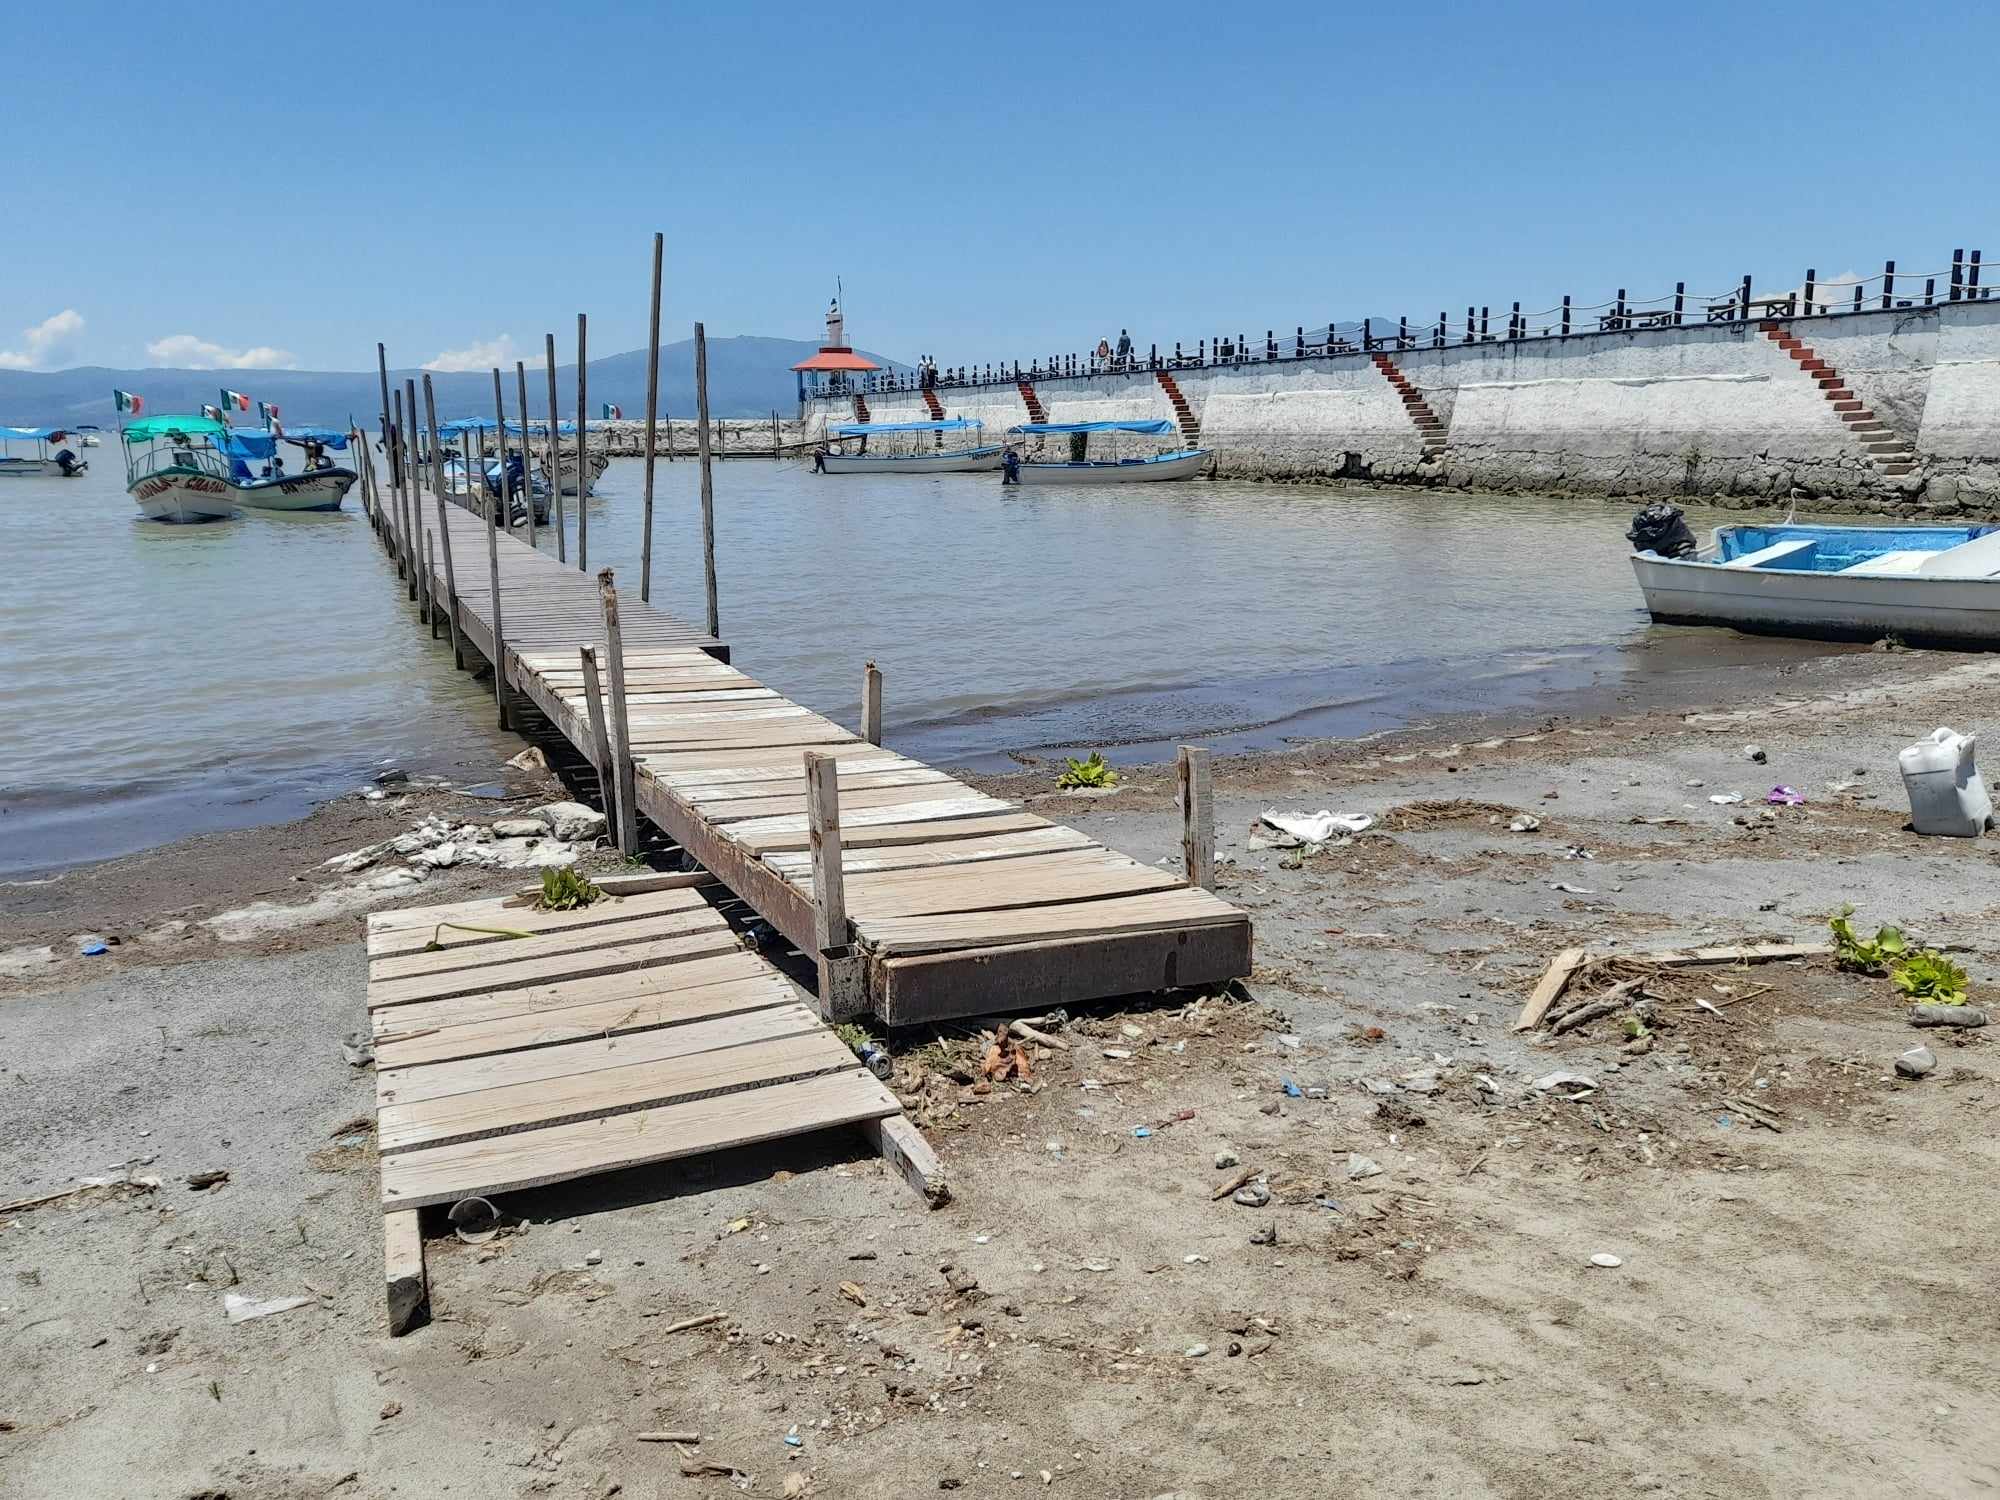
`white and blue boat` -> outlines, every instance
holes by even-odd
[[[70,432],[62,428],[0,426],[0,477],[76,477],[88,470],[88,464],[63,444]],[[33,457],[15,453],[14,444],[33,444]],[[51,442],[57,445],[52,453]]]
[[[1669,556],[1656,549],[1636,550],[1630,558],[1649,613],[1661,623],[1729,626],[1749,632],[1834,639],[1873,640],[1893,636],[1906,642],[1983,649],[2000,648],[2000,526],[1847,526],[1788,524],[1719,526],[1706,547],[1693,547],[1684,524],[1677,528],[1682,541],[1662,543]],[[1636,546],[1657,539],[1643,531],[1644,514],[1632,534]]]
[[[829,441],[859,441],[857,451],[823,451],[815,456],[815,469],[830,474],[877,473],[917,474],[991,471],[1001,467],[1005,453],[1001,444],[984,444],[980,439],[985,424],[975,419],[949,419],[883,423],[860,422],[830,425],[827,434]],[[971,433],[971,446],[944,447],[946,433]],[[873,440],[877,445],[873,452],[868,446]]]
[[[348,434],[341,430],[310,426],[286,428],[225,428],[213,438],[215,448],[228,463],[224,477],[239,504],[257,509],[277,511],[338,511],[357,476],[355,470],[334,464],[327,453],[348,448]],[[302,468],[287,473],[277,448],[279,441],[302,449]]]
[[[1008,429],[1009,437],[1021,439],[1061,437],[1068,439],[1068,461],[1056,461],[1040,457],[1024,459],[1018,465],[1019,481],[1025,484],[1093,484],[1166,481],[1192,477],[1207,467],[1212,457],[1212,449],[1179,447],[1148,455],[1091,457],[1092,437],[1131,435],[1146,437],[1179,436],[1175,423],[1164,419],[1147,420],[1020,424]],[[1047,444],[1038,445],[1045,453]]]

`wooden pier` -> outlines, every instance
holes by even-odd
[[[1223,982],[1250,972],[1251,932],[1247,914],[1209,894],[1213,849],[1204,751],[1183,751],[1186,869],[1156,869],[880,745],[880,676],[869,665],[862,734],[808,710],[730,664],[728,647],[712,634],[628,598],[466,510],[453,499],[443,506],[447,532],[437,535],[437,497],[423,490],[398,504],[376,484],[371,511],[419,602],[432,601],[433,632],[454,621],[459,649],[498,663],[502,715],[517,696],[527,698],[600,772],[613,814],[625,848],[638,814],[650,820],[819,966],[821,1012],[834,1017],[871,1011],[891,1025],[1062,1005],[1104,997]]]

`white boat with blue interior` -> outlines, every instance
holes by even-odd
[[[1019,424],[1008,429],[1008,437],[1034,443],[1032,454],[1004,464],[1003,482],[1031,484],[1094,484],[1167,481],[1192,477],[1210,465],[1212,449],[1176,447],[1146,455],[1116,453],[1120,437],[1179,437],[1175,424],[1165,419],[1146,420]],[[1049,458],[1051,438],[1065,439],[1067,460]],[[1092,457],[1094,437],[1105,439],[1094,446],[1100,456]]]
[[[227,480],[242,505],[272,511],[338,511],[357,476],[354,469],[335,464],[327,454],[348,449],[349,433],[337,429],[297,424],[290,427],[226,428],[215,442],[228,463]],[[280,442],[301,449],[301,469],[287,473],[277,446]]]
[[[67,429],[46,427],[0,426],[0,477],[42,477],[63,478],[76,477],[88,470],[88,461],[77,456],[65,443],[72,434]],[[17,445],[33,445],[33,456],[14,452]]]
[[[1877,640],[1891,635],[1908,642],[1989,649],[2000,648],[2000,526],[1852,526],[1796,524],[1748,524],[1717,527],[1707,547],[1697,546],[1674,506],[1650,506],[1634,524],[1632,565],[1650,614],[1661,623],[1724,625],[1751,632],[1838,639]]]
[[[949,418],[900,422],[860,422],[833,424],[827,428],[827,443],[814,454],[814,471],[831,474],[882,473],[914,474],[991,471],[1002,467],[1003,445],[982,443],[983,423],[975,419]],[[971,434],[968,446],[946,446],[946,434]],[[834,451],[833,443],[855,443],[854,449]]]

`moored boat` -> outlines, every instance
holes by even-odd
[[[1091,439],[1097,435],[1153,437],[1178,436],[1178,429],[1167,419],[1021,424],[1008,429],[1009,436],[1021,439],[1063,437],[1069,441],[1069,457],[1066,462],[1042,458],[1023,459],[1009,469],[1008,480],[1028,484],[1097,484],[1168,481],[1193,477],[1209,465],[1213,450],[1198,448],[1175,448],[1147,455],[1091,457]]]
[[[2000,526],[1916,526],[1732,525],[1715,528],[1707,547],[1695,547],[1683,524],[1675,535],[1644,524],[1663,513],[1653,506],[1634,525],[1632,564],[1648,610],[1660,623],[1728,626],[1748,632],[1831,639],[1874,640],[1890,636],[1909,642],[2000,650]]]
[[[357,476],[355,470],[332,463],[327,451],[348,448],[348,434],[340,430],[306,425],[264,430],[228,430],[217,444],[229,461],[227,479],[241,505],[269,511],[338,511]],[[281,442],[302,449],[304,467],[297,473],[286,473],[276,445]],[[261,467],[252,471],[252,461]]]
[[[88,470],[88,462],[63,445],[70,432],[62,428],[0,426],[0,477],[41,477],[56,478],[77,477]],[[14,444],[34,444],[33,457],[14,453]]]
[[[1002,445],[978,442],[984,423],[966,418],[890,423],[850,423],[830,425],[827,432],[828,441],[858,441],[856,452],[821,450],[814,455],[815,471],[831,474],[876,473],[912,474],[991,471],[1002,467],[1004,452]],[[951,448],[943,446],[945,433],[973,433],[971,446]],[[876,451],[868,451],[871,440],[877,443]]]
[[[207,417],[164,415],[140,418],[119,430],[125,455],[128,491],[146,519],[185,524],[225,519],[235,513],[234,493],[228,481],[229,461],[216,445],[227,431],[223,423]]]

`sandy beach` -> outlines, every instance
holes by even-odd
[[[2000,667],[1986,659],[1900,653],[1829,656],[1730,685],[1716,701],[1520,723],[1472,720],[1218,765],[1220,892],[1256,919],[1257,971],[1240,991],[1151,997],[1079,1011],[1034,1056],[1030,1085],[976,1090],[973,1027],[894,1037],[898,1090],[946,1164],[954,1199],[934,1212],[846,1134],[512,1196],[521,1224],[486,1244],[431,1243],[433,1321],[399,1341],[384,1331],[370,1071],[346,1063],[339,1041],[362,1022],[361,910],[412,900],[410,888],[357,895],[323,861],[410,824],[447,792],[342,799],[299,823],[220,836],[0,892],[9,927],[53,957],[12,963],[0,1009],[9,1079],[0,1160],[9,1279],[0,1318],[12,1356],[0,1387],[0,1489],[32,1496],[765,1495],[1350,1493],[1455,1496],[1981,1494],[1995,1487],[1996,1331],[1980,1268],[1996,1202],[1985,1119],[1997,1069],[1984,1031],[1913,1031],[1888,980],[1837,972],[1827,959],[1663,971],[1648,983],[1644,1051],[1614,1017],[1556,1036],[1510,1028],[1553,955],[1824,938],[1829,909],[1964,947],[1975,1004],[1990,1000],[1993,844],[1910,834],[1893,752],[1991,697]],[[987,783],[1147,861],[1178,859],[1179,820],[1165,768],[1134,771],[1111,797],[1064,797],[1041,772]],[[1372,813],[1369,832],[1310,852],[1250,847],[1258,814],[1270,808]],[[442,870],[424,879],[423,902],[518,887],[519,872]],[[230,1324],[225,1296],[306,1299],[284,1313]],[[1918,1042],[1937,1058],[1928,1078],[1899,1080],[1891,1063]],[[524,776],[497,818],[561,789]],[[104,956],[73,957],[71,937],[119,936]],[[1216,1192],[1241,1179],[1269,1190],[1261,1207]],[[1763,807],[1773,784],[1802,791],[1803,807]]]

